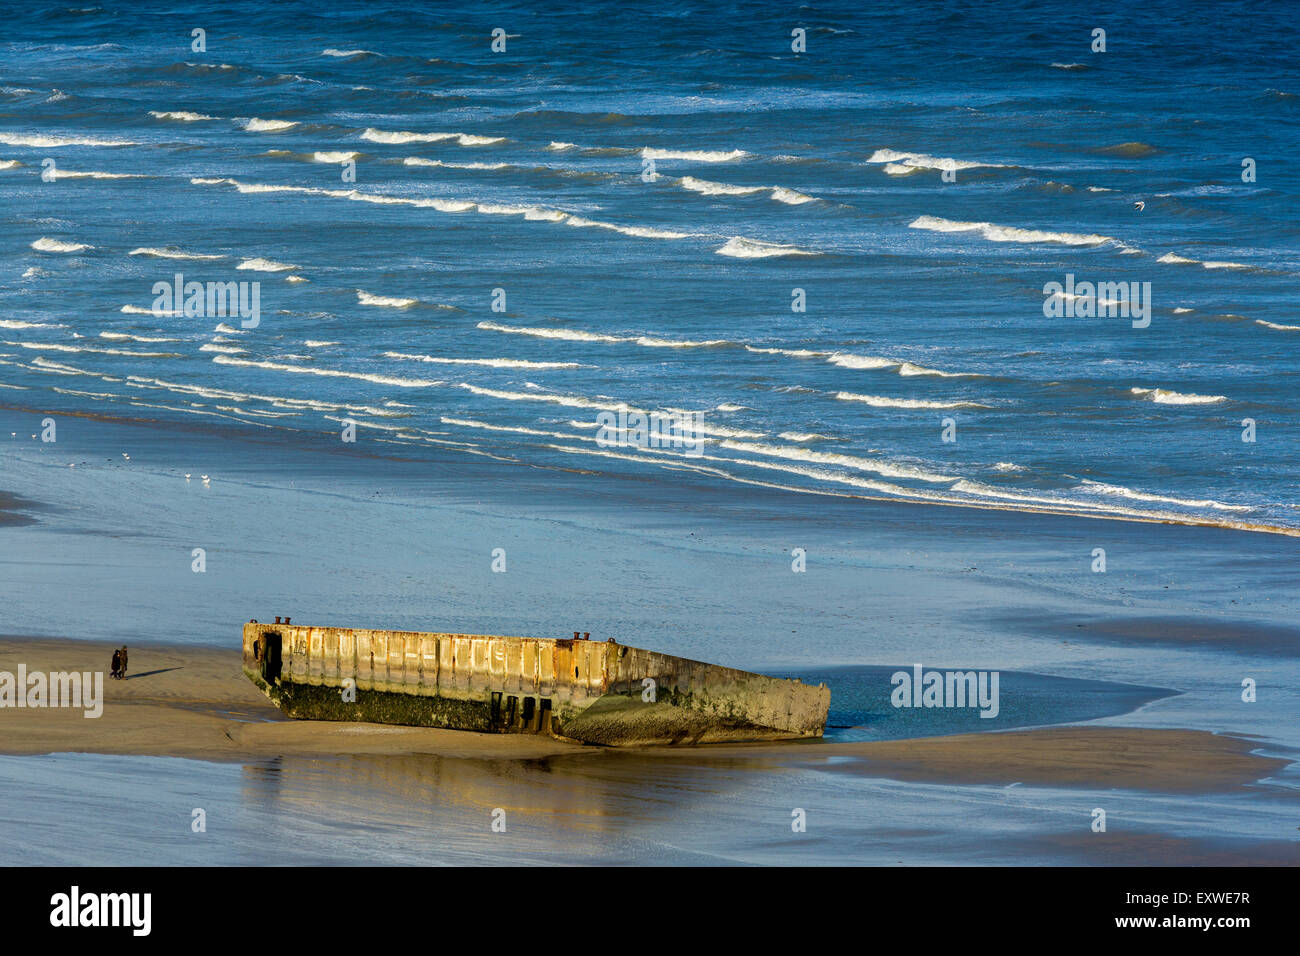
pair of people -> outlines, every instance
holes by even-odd
[[[125,679],[126,675],[128,659],[127,647],[125,645],[113,652],[111,676],[117,679]]]

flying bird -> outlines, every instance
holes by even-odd
[[[1145,201],[1138,201],[1134,203],[1136,210],[1140,211],[1144,210],[1145,205]]]

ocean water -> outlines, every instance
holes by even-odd
[[[119,6],[86,4],[8,10],[0,61],[0,402],[21,409],[140,418],[336,445],[348,420],[368,454],[411,459],[455,449],[520,462],[724,485],[747,482],[796,491],[1296,530],[1300,240],[1296,134],[1300,95],[1296,19],[1285,6],[1159,2],[1085,12],[1066,2],[920,9],[914,5],[584,4],[580,12],[538,12],[533,4],[412,4],[303,9],[248,2]],[[620,407],[699,412],[704,453],[598,444],[596,415]],[[245,329],[238,317],[154,314],[155,282],[259,281],[260,324]],[[1150,282],[1149,327],[1120,316],[1044,315],[1045,283]],[[1106,30],[1106,52],[1092,52],[1094,28]],[[792,30],[805,30],[805,52],[792,51]],[[193,29],[205,29],[206,50],[191,49]]]

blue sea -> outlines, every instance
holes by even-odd
[[[416,459],[442,448],[529,464],[850,496],[1300,531],[1296,467],[1300,265],[1297,22],[1285,5],[1154,3],[1085,8],[1066,2],[1020,5],[590,3],[563,13],[524,4],[289,5],[237,3],[12,7],[0,45],[0,400],[16,408],[150,420],[339,446],[348,421],[369,454]],[[697,414],[701,451],[600,442],[596,416],[618,410]],[[155,307],[155,282],[259,282],[259,323]],[[1108,310],[1114,292],[1078,292],[1083,283],[1123,283],[1150,324]]]

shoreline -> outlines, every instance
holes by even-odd
[[[661,477],[655,473],[528,461],[484,451],[464,451],[448,446],[417,446],[411,450],[419,454],[339,448],[333,432],[289,429],[271,424],[237,421],[237,425],[192,424],[171,419],[130,417],[82,410],[73,411],[0,402],[0,411],[40,415],[57,415],[109,425],[210,437],[214,431],[224,429],[231,439],[259,444],[289,445],[295,453],[325,454],[335,460],[368,461],[378,460],[406,464],[432,464],[454,462],[457,467],[481,466],[487,461],[524,470],[595,476],[608,480],[655,481]],[[1030,504],[1004,505],[991,501],[953,501],[839,491],[828,488],[805,488],[733,475],[728,483],[701,482],[701,486],[724,495],[732,484],[785,496],[796,495],[852,503],[856,502],[885,507],[904,505],[997,515],[1028,515],[1069,520],[1112,521],[1127,525],[1219,530],[1284,537],[1300,537],[1300,528],[1262,523],[1100,512]],[[255,426],[274,431],[277,441],[268,442]],[[397,445],[390,439],[374,437],[374,443]]]
[[[285,718],[242,674],[239,651],[207,647],[139,644],[132,658],[139,669],[122,682],[105,678],[104,709],[100,718],[86,718],[80,709],[0,708],[0,753],[19,757],[61,753],[181,757],[217,762],[253,761],[288,756],[420,755],[514,761],[564,758],[656,761],[684,760],[733,766],[751,762],[755,770],[775,762],[861,776],[946,785],[1023,785],[1083,789],[1118,789],[1176,793],[1226,793],[1248,788],[1293,762],[1250,753],[1260,745],[1244,738],[1195,730],[1076,725],[867,742],[807,741],[702,745],[694,747],[597,748],[545,737],[340,722],[300,721]],[[0,637],[0,671],[14,671],[21,662],[30,672],[85,670],[88,661],[107,660],[114,646],[98,642]]]

